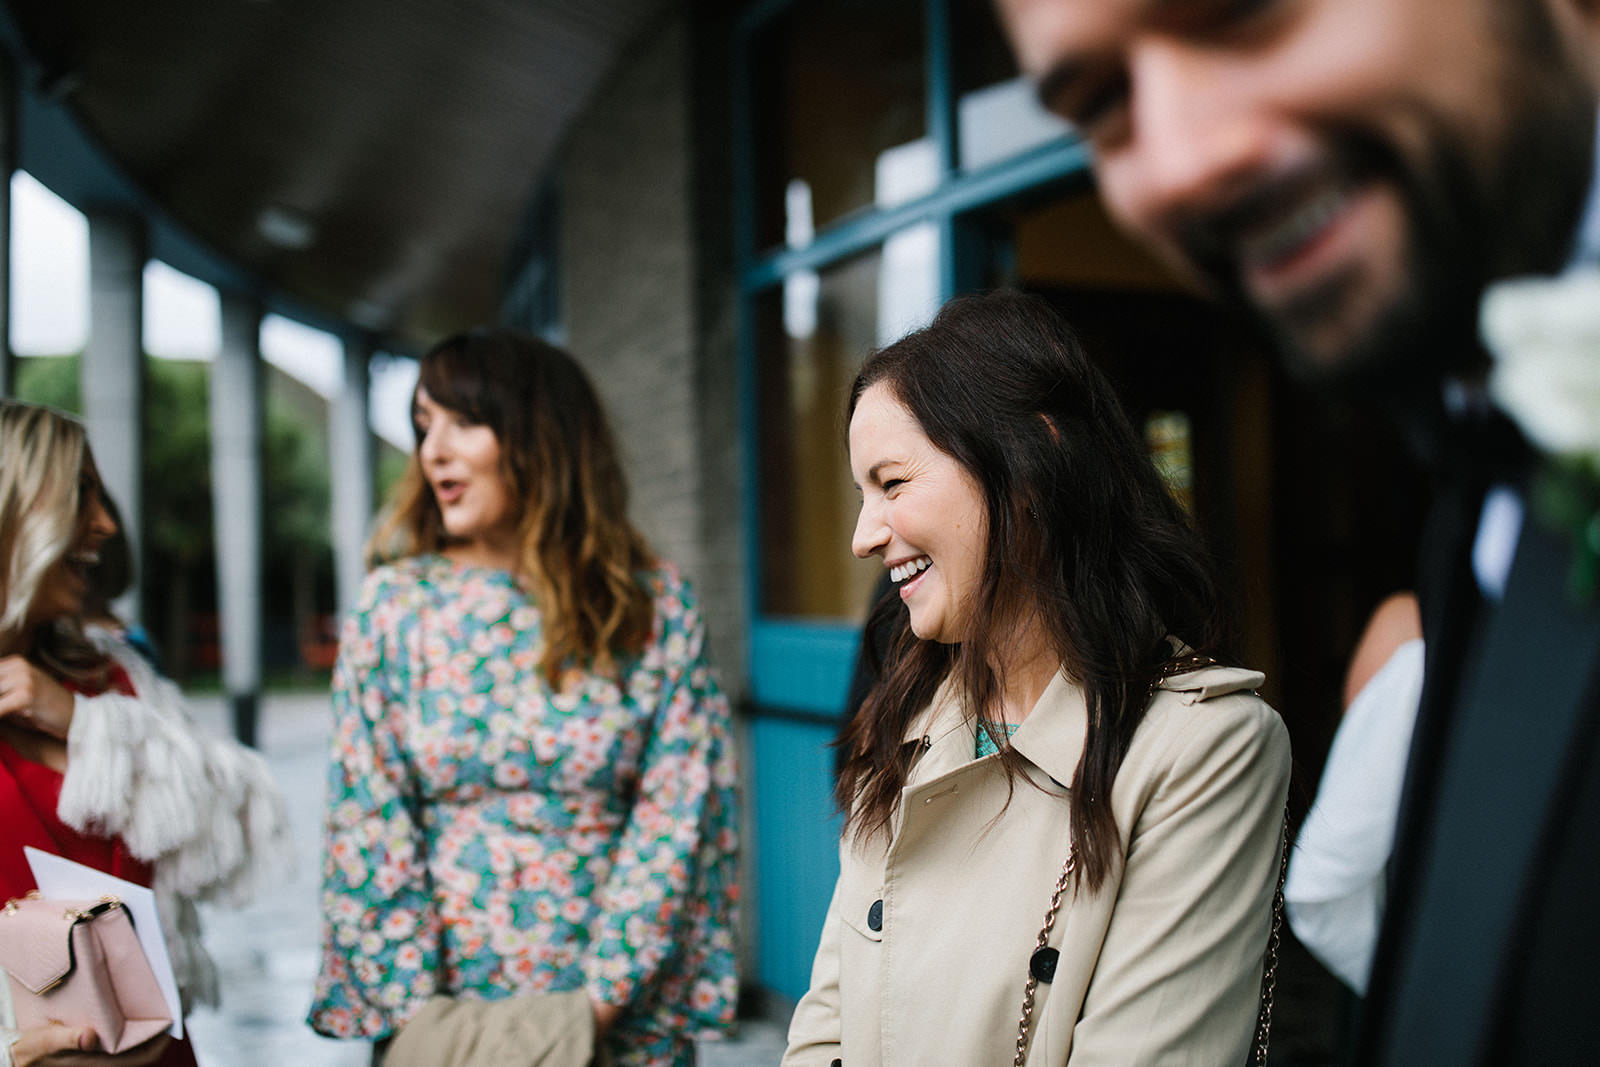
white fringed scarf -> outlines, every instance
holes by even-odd
[[[120,838],[134,857],[153,866],[166,937],[186,1003],[216,1003],[216,971],[201,945],[197,901],[215,901],[235,906],[245,903],[259,886],[284,880],[293,866],[293,848],[283,799],[262,756],[237,742],[205,733],[195,722],[177,686],[162,676],[114,634],[94,628],[90,639],[128,673],[137,696],[108,693],[93,697],[77,696],[68,739],[68,763],[57,811],[63,822],[81,832]]]

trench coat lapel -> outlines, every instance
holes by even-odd
[[[1059,671],[1011,738],[1010,745],[1064,788],[1071,781],[1083,750],[1087,719],[1082,690]],[[903,743],[924,745],[928,751],[918,760],[912,779],[921,784],[975,762],[975,724],[965,718],[949,682],[939,690],[927,711],[913,720],[903,735]]]
[[[975,725],[963,717],[960,699],[955,694],[953,684],[947,680],[937,691],[927,710],[914,718],[903,735],[903,743],[919,745],[927,750],[918,760],[909,781],[922,782],[941,775],[972,761],[974,757]]]

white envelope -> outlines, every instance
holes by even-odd
[[[42,897],[64,900],[96,900],[107,895],[116,896],[125,904],[142,947],[149,961],[173,1021],[168,1032],[177,1039],[183,1036],[181,1004],[153,893],[150,889],[32,847],[25,846],[24,851]]]

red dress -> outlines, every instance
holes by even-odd
[[[22,851],[29,845],[144,886],[152,885],[151,866],[134,858],[119,839],[85,835],[62,823],[56,814],[64,776],[51,768],[24,758],[4,740],[0,738],[0,902],[24,895],[37,887]],[[197,1067],[193,1052],[187,1040],[173,1041],[155,1067]],[[124,670],[113,664],[109,689],[131,696],[136,695]],[[83,692],[82,688],[65,682],[72,691]]]

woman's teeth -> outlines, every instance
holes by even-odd
[[[931,564],[931,560],[926,555],[890,568],[891,580],[897,583],[902,582],[928,568]]]

